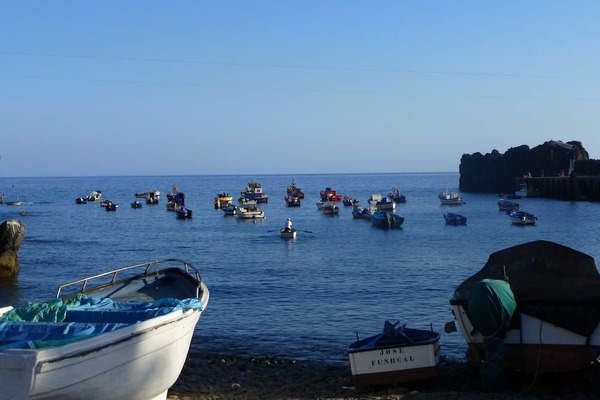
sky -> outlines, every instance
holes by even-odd
[[[600,1],[450,1],[404,0],[342,1],[335,0],[271,1],[0,1],[0,177],[182,175],[458,172],[462,154],[501,152],[522,145],[533,147],[550,140],[580,140],[592,159],[600,157]]]

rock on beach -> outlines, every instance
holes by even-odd
[[[349,366],[266,358],[243,358],[195,353],[191,353],[178,380],[168,392],[168,400],[306,400],[315,399],[344,400],[439,400],[477,399],[492,400],[520,399],[529,400],[552,399],[600,399],[600,363],[593,363],[588,369],[568,374],[543,376],[507,374],[507,390],[502,393],[486,393],[482,391],[478,375],[468,364],[445,359],[441,363],[439,376],[433,380],[402,385],[362,388],[354,387]]]

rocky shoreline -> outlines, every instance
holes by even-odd
[[[430,400],[479,399],[493,400],[506,399],[600,399],[600,363],[595,363],[585,370],[567,374],[539,376],[512,374],[507,377],[507,390],[503,393],[483,393],[476,373],[468,364],[444,359],[441,364],[439,376],[431,381],[413,383],[409,385],[366,388],[357,388],[353,385],[349,366],[320,364],[302,361],[261,358],[239,358],[227,356],[191,353],[178,380],[169,391],[168,400],[230,400],[235,399],[258,400],[308,400],[312,399],[349,400],[398,400],[403,399]]]

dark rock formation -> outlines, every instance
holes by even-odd
[[[528,175],[535,176],[557,176],[564,174],[576,173],[577,161],[588,161],[590,156],[579,141],[570,141],[565,143],[560,141],[549,141],[530,149],[527,145],[511,148],[502,154],[495,150],[484,155],[480,153],[468,154],[463,154],[460,165],[460,176],[459,187],[462,192],[503,193],[514,193],[516,178]]]
[[[17,220],[13,220],[9,221],[6,221],[0,224],[0,278],[12,277],[18,274],[20,267],[18,257],[18,251],[23,241],[25,233],[25,228],[22,222]]]

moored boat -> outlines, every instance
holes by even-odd
[[[509,217],[510,215],[511,222],[516,225],[536,225],[537,218],[534,214],[524,211],[516,210],[509,213]]]
[[[106,212],[107,211],[118,211],[119,208],[118,204],[110,202],[109,203],[105,205]]]
[[[575,371],[590,366],[600,354],[600,275],[593,257],[573,249],[554,242],[539,240],[514,246],[492,253],[481,269],[458,285],[450,302],[456,322],[469,347],[467,357],[472,366],[479,368],[485,356],[486,339],[496,341],[490,344],[501,353],[491,352],[489,362],[498,354],[504,354],[499,368],[535,374]],[[473,286],[504,282],[504,293],[489,286],[486,297],[479,296],[480,291],[474,292]],[[516,304],[506,309],[504,298]],[[479,307],[487,302],[491,302],[491,307]]]
[[[238,208],[237,206],[233,205],[229,205],[222,208],[224,215],[228,216],[232,216],[236,215]]]
[[[192,219],[193,214],[192,210],[182,206],[180,206],[176,211],[177,218],[180,219]]]
[[[192,265],[180,260],[170,259],[129,266],[68,283],[59,288],[55,299],[44,303],[31,303],[26,306],[0,308],[0,399],[78,399],[101,400],[110,398],[152,400],[166,399],[168,390],[176,381],[183,368],[196,325],[209,300],[209,291]]]
[[[353,381],[356,386],[391,385],[415,381],[428,380],[434,378],[439,375],[440,351],[440,334],[431,330],[408,328],[399,322],[393,323],[386,321],[382,333],[354,342],[348,347],[348,352]]]
[[[232,196],[225,192],[219,192],[217,196],[214,200],[214,205],[215,209],[219,209],[229,205],[231,204],[233,200],[233,196]]]
[[[138,208],[142,208],[143,206],[143,204],[142,203],[138,201],[135,201],[131,203],[131,207],[136,209]]]
[[[287,187],[287,195],[296,197],[300,199],[304,199],[305,195],[303,191],[299,188],[298,189],[297,183],[293,180],[291,185]]]
[[[335,190],[330,187],[326,187],[326,189],[320,191],[320,196],[322,201],[327,202],[327,201],[334,202],[339,202],[342,200],[342,196],[336,193],[336,190]]]
[[[447,184],[446,187],[444,191],[441,191],[438,195],[439,200],[440,198],[441,205],[463,205],[464,203],[462,199],[458,193],[456,192],[449,192],[448,189]]]
[[[391,190],[388,194],[388,197],[396,203],[406,203],[406,196],[400,193],[398,188],[394,187],[393,186]]]
[[[520,206],[520,204],[503,198],[504,199],[499,199],[498,202],[499,211],[503,211],[508,212],[519,210]]]
[[[99,201],[102,195],[102,192],[100,191],[91,191],[86,198],[87,201]]]
[[[336,202],[330,201],[324,201],[322,205],[321,210],[323,214],[337,215],[340,211],[340,209]]]
[[[389,229],[396,229],[401,227],[404,221],[404,217],[398,215],[394,213],[383,211],[376,211],[371,213],[371,221],[373,226]]]
[[[242,219],[262,219],[266,216],[265,215],[264,211],[260,209],[255,206],[250,206],[246,207],[238,207],[236,211],[236,216]]]
[[[301,205],[301,201],[299,197],[293,196],[285,196],[284,201],[285,199],[287,207],[300,207]]]
[[[268,203],[268,196],[263,190],[261,183],[255,181],[251,181],[253,182],[249,182],[245,189],[241,192],[241,196],[245,198],[250,200],[254,200],[258,203]]]
[[[353,198],[346,194],[345,194],[342,199],[342,202],[344,206],[353,206],[357,201]]]
[[[146,199],[146,204],[158,204],[160,197],[161,192],[158,190],[152,190],[154,191],[144,192],[137,192],[133,195],[137,198],[142,198]]]
[[[78,197],[80,198],[76,198],[75,202],[77,203],[75,204],[85,204],[87,203],[87,199],[82,197]]]
[[[173,203],[174,203],[180,206],[184,206],[185,204],[186,195],[182,192],[179,191],[177,184],[173,184],[172,189],[171,191],[167,193],[167,198],[168,202]]]
[[[460,214],[453,213],[447,212],[449,213],[444,214],[444,218],[447,225],[451,225],[455,226],[462,225],[466,225],[467,221],[467,217],[464,216]]]
[[[367,208],[366,207],[362,208],[359,204],[355,204],[357,205],[353,206],[352,215],[354,219],[369,219],[371,215],[371,211]]]

